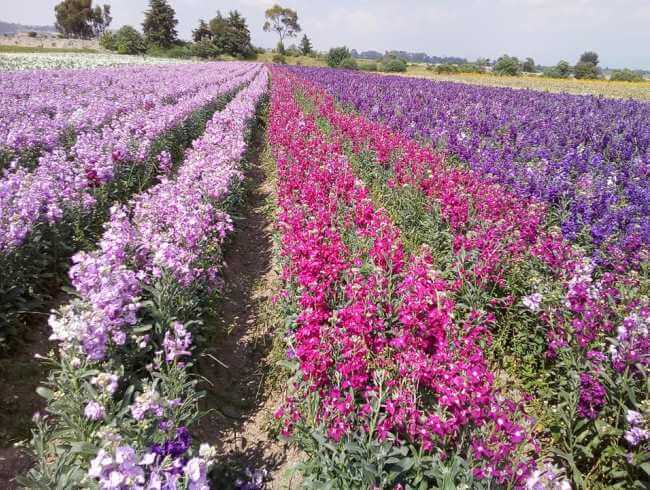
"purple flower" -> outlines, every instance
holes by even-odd
[[[591,419],[596,419],[606,402],[606,391],[600,382],[593,376],[587,373],[582,373],[580,376],[580,393],[578,407],[578,414],[583,417]]]
[[[625,432],[624,437],[630,445],[630,446],[634,447],[647,440],[650,439],[650,431],[638,427],[634,427]]]
[[[84,415],[88,420],[95,421],[101,420],[105,417],[105,413],[104,409],[102,405],[95,401],[90,401],[86,406],[84,410]]]

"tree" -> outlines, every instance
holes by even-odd
[[[146,45],[143,36],[136,29],[129,25],[125,25],[116,32],[114,38],[114,43],[117,53],[122,54],[138,54],[146,51]]]
[[[149,10],[145,12],[145,18],[142,25],[145,38],[147,45],[163,48],[168,48],[172,46],[177,39],[177,33],[176,28],[178,21],[175,16],[175,11],[166,0],[150,0],[149,6]]]
[[[536,71],[536,66],[534,60],[530,57],[528,57],[522,64],[522,69],[524,72],[531,73],[535,73]]]
[[[92,0],[64,0],[55,6],[55,28],[65,37],[87,39],[94,37],[99,37],[106,29],[112,20],[110,13],[110,5],[92,7]]]
[[[255,53],[251,43],[250,32],[247,26],[245,18],[236,10],[230,11],[220,38],[215,36],[216,45],[222,52],[239,57],[250,57]]]
[[[309,39],[306,34],[305,34],[302,39],[300,45],[300,49],[302,54],[306,56],[312,53],[313,49],[311,41]]]
[[[327,65],[334,68],[339,66],[344,60],[351,57],[351,54],[348,48],[344,46],[341,47],[331,48],[327,56]]]
[[[192,38],[195,43],[200,41],[204,39],[212,39],[212,32],[208,24],[202,19],[199,20],[199,25],[196,29],[192,31]]]
[[[610,80],[615,81],[640,82],[643,82],[644,80],[643,74],[626,68],[626,69],[612,71],[610,78]]]
[[[592,51],[589,51],[582,54],[579,61],[574,68],[574,74],[576,79],[595,79],[600,77],[601,73],[598,67],[599,59],[598,54]]]
[[[112,21],[111,10],[110,5],[104,4],[102,8],[98,5],[93,9],[92,14],[90,21],[94,36],[98,38],[102,36]]]
[[[278,33],[280,40],[279,42],[282,47],[281,52],[284,50],[284,39],[287,37],[295,37],[297,33],[301,32],[301,28],[298,22],[298,17],[297,12],[288,8],[284,8],[277,4],[274,5],[274,6],[266,10],[265,14],[266,20],[263,26],[263,31],[268,32],[273,31]]]
[[[494,72],[499,75],[514,76],[518,76],[521,71],[521,66],[519,61],[517,57],[511,57],[507,55],[502,55],[496,62],[494,66]]]
[[[220,53],[211,38],[205,37],[192,44],[191,51],[192,55],[201,58],[207,59],[212,58],[216,58]]]
[[[99,39],[100,46],[107,50],[112,51],[116,51],[115,36],[111,31],[105,31]]]
[[[250,32],[247,26],[245,18],[236,10],[229,12],[227,19],[218,11],[216,16],[210,20],[207,31],[203,33],[201,38],[197,39],[199,32],[205,28],[200,25],[194,32],[195,43],[202,43],[194,47],[194,51],[198,57],[214,57],[223,54],[227,54],[238,57],[243,57],[247,58],[255,55],[255,51],[251,43]]]
[[[570,64],[566,61],[565,60],[561,60],[556,66],[555,68],[562,79],[563,78],[568,78],[571,74],[571,68]]]
[[[380,70],[386,72],[407,72],[407,62],[403,59],[393,55],[389,55],[385,56],[380,65]]]
[[[598,54],[592,51],[588,51],[583,53],[580,57],[579,62],[590,63],[594,65],[598,65],[599,63],[599,58]]]

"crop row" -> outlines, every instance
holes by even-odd
[[[388,482],[441,481],[441,471],[448,471],[456,485],[464,483],[473,487],[490,484],[566,485],[546,463],[551,459],[566,468],[567,476],[579,487],[608,483],[632,487],[643,481],[648,452],[648,426],[647,377],[650,309],[642,292],[647,289],[642,256],[613,256],[614,268],[604,273],[580,250],[546,227],[546,206],[515,195],[506,187],[483,179],[479,173],[452,166],[431,149],[362,116],[338,111],[334,99],[313,85],[281,71],[275,71],[273,91],[282,90],[280,101],[295,97],[309,116],[303,119],[297,106],[276,101],[272,108],[297,120],[294,132],[307,134],[291,138],[276,127],[280,175],[288,151],[301,172],[312,160],[316,174],[335,165],[322,155],[336,155],[350,166],[338,162],[337,175],[352,172],[369,187],[371,196],[400,228],[399,263],[422,264],[421,256],[429,257],[426,278],[438,277],[438,289],[427,301],[425,284],[409,279],[418,300],[400,297],[399,270],[364,284],[376,272],[377,262],[366,260],[391,241],[371,239],[358,229],[371,214],[371,207],[347,217],[338,208],[352,184],[339,190],[337,181],[320,182],[328,215],[318,207],[305,211],[297,206],[307,223],[330,218],[335,224],[324,225],[322,242],[308,243],[309,235],[319,235],[302,222],[303,234],[285,253],[290,259],[287,274],[289,307],[298,317],[288,342],[298,360],[298,377],[313,383],[305,391],[330,396],[312,377],[314,371],[331,385],[333,378],[342,400],[295,406],[293,399],[281,417],[317,463],[310,470],[319,478],[347,475],[346,484]],[[405,340],[386,340],[377,347],[375,336],[393,335],[414,323],[420,325],[415,341],[428,346],[430,356],[442,355],[439,339],[473,332],[474,322],[480,328],[473,355],[464,353],[478,368],[492,366],[500,375],[481,382],[499,395],[522,401],[504,418],[510,425],[527,411],[539,418],[537,425],[521,422],[508,448],[513,451],[523,440],[552,440],[536,451],[529,445],[523,452],[537,463],[523,463],[519,468],[499,465],[504,461],[525,461],[466,435],[426,444],[421,435],[431,435],[431,426],[417,432],[417,422],[425,420],[420,411],[405,435],[394,428],[384,435],[392,442],[385,448],[366,430],[379,420],[392,418],[395,407],[368,399],[367,387],[344,381],[347,370],[376,384],[379,371],[384,382],[399,384],[409,371],[405,368],[383,371]],[[430,393],[422,386],[437,390],[461,380],[467,371],[454,372],[455,362],[447,357],[437,366],[444,375],[431,386],[418,379],[410,398],[448,422],[459,418],[447,404],[450,394]],[[362,407],[372,422],[342,417],[336,430],[328,426],[328,417],[337,413],[329,405],[354,411]],[[362,282],[326,268],[339,265],[342,257],[353,264]],[[335,252],[319,250],[332,240],[335,226],[346,228],[337,239],[350,248]],[[408,360],[421,377],[432,371],[415,356]],[[357,293],[370,295],[349,315]],[[405,472],[390,467],[382,457],[409,467]],[[461,384],[457,397],[481,390]],[[313,199],[315,191],[306,184],[302,199]],[[341,366],[340,360],[353,356],[354,367]],[[364,458],[382,471],[363,469]],[[438,330],[443,332],[434,345],[428,337]],[[462,400],[461,406],[473,410],[472,398]],[[313,175],[300,177],[299,182],[318,181]],[[437,324],[453,304],[447,322]],[[371,387],[371,399],[382,389]],[[417,443],[417,459],[409,443]],[[373,223],[371,230],[382,230],[380,223]],[[283,119],[278,128],[290,125]]]
[[[650,187],[648,183],[650,163],[650,103],[627,101],[450,83],[307,68],[298,68],[296,72],[331,91],[342,104],[349,104],[370,118],[412,137],[441,146],[490,180],[505,184],[515,192],[550,204],[554,219],[560,226],[565,237],[589,247],[598,261],[606,263],[612,253],[635,257],[650,245]]]
[[[208,122],[204,135],[194,142],[176,176],[162,179],[160,183],[123,205],[115,204],[97,250],[76,254],[69,276],[78,296],[51,317],[52,338],[59,342],[59,352],[47,388],[40,391],[48,400],[48,410],[54,421],[39,419],[34,441],[39,461],[23,483],[47,488],[97,485],[101,488],[206,488],[207,469],[215,453],[205,444],[197,451],[193,448],[188,427],[196,420],[198,394],[191,370],[192,338],[200,326],[200,318],[220,286],[221,250],[232,223],[226,209],[243,177],[240,164],[246,153],[248,133],[268,84],[267,70],[258,66],[253,69],[253,81]]]
[[[3,293],[0,315],[3,329],[19,324],[20,318],[16,311],[37,309],[42,299],[38,287],[43,281],[52,282],[59,263],[66,262],[71,252],[80,247],[88,248],[95,242],[96,229],[106,218],[106,212],[115,200],[124,201],[133,193],[146,188],[157,176],[169,173],[185,147],[201,133],[207,117],[242,85],[250,81],[255,71],[249,64],[215,64],[206,75],[199,71],[196,79],[190,76],[179,79],[181,72],[168,79],[167,92],[186,94],[165,103],[146,103],[121,115],[99,129],[79,132],[73,145],[44,153],[33,170],[23,166],[7,172],[0,182],[0,262],[7,273],[0,282],[0,289]]]
[[[194,65],[190,71],[188,66],[182,65],[162,68],[150,67],[140,67],[117,69],[62,71],[41,71],[33,73],[17,72],[5,75],[0,83],[0,91],[5,105],[0,120],[0,146],[5,152],[4,159],[6,163],[15,166],[20,163],[21,154],[29,150],[51,150],[66,142],[65,138],[74,139],[79,132],[97,129],[115,118],[144,107],[149,109],[162,104],[170,105],[183,96],[199,90],[202,85],[215,82],[214,69],[208,65]],[[11,162],[12,156],[18,156],[15,161]]]
[[[130,55],[83,53],[40,53],[0,53],[0,71],[5,72],[9,71],[22,70],[33,72],[50,69],[89,69],[101,67],[118,67],[124,65],[165,65],[186,63],[182,60]]]

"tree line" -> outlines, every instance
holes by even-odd
[[[168,0],[150,0],[141,25],[141,31],[132,26],[126,25],[114,32],[107,30],[112,20],[110,5],[94,6],[92,0],[64,0],[55,6],[55,27],[63,37],[86,39],[99,38],[100,45],[106,49],[123,54],[140,54],[146,52],[180,57],[195,56],[202,58],[215,58],[224,54],[245,59],[255,58],[259,50],[252,45],[250,33],[246,20],[237,10],[230,11],[225,15],[218,11],[214,18],[207,20],[201,18],[192,33],[192,42],[183,41],[178,38],[176,13]],[[276,4],[265,12],[266,21],[262,27],[265,32],[275,32],[279,36],[278,51],[282,56],[287,52],[284,42],[302,32],[297,12]],[[300,43],[300,48],[291,47],[306,56],[314,51],[310,40],[305,34]]]
[[[219,11],[211,20],[199,19],[198,25],[192,32],[192,43],[178,39],[176,12],[167,0],[149,0],[149,8],[145,11],[141,32],[131,26],[124,26],[115,32],[107,30],[112,20],[110,5],[94,6],[92,0],[64,0],[55,6],[56,28],[64,37],[85,39],[98,38],[104,48],[123,54],[137,54],[147,52],[151,54],[164,54],[168,56],[214,58],[224,55],[245,59],[255,58],[260,50],[253,47],[246,19],[236,10],[229,11],[226,16]],[[343,46],[331,49],[324,59],[329,66],[374,71],[406,71],[408,62],[417,63],[429,63],[427,68],[442,73],[483,73],[491,67],[493,73],[500,75],[517,76],[523,73],[537,73],[542,71],[544,76],[555,78],[598,79],[603,77],[598,54],[592,51],[583,52],[575,66],[562,59],[557,65],[544,69],[537,65],[531,57],[521,60],[516,57],[505,54],[493,62],[486,58],[480,58],[471,64],[465,58],[449,57],[431,57],[423,53],[410,53],[402,51],[389,51],[384,54],[374,51],[358,52]],[[284,44],[302,32],[297,11],[276,4],[265,11],[265,21],[262,28],[265,32],[274,32],[279,37],[274,62],[285,63],[285,56],[316,55],[310,40],[305,33],[298,45],[292,44],[287,48]],[[642,73],[626,69],[613,71],[609,77],[613,80],[636,81],[644,80]]]

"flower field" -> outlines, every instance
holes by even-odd
[[[88,54],[71,53],[0,53],[0,71],[47,69],[74,69],[119,66],[123,65],[164,64],[178,64],[179,60],[131,55],[101,54],[87,53]]]
[[[643,489],[650,478],[650,298],[648,249],[650,245],[650,105],[642,102],[455,84],[317,68],[270,66],[239,61],[190,64],[8,72],[0,78],[5,110],[0,116],[0,348],[8,358],[27,332],[44,323],[53,349],[43,360],[49,372],[38,389],[47,406],[33,418],[31,449],[34,465],[18,479],[26,488],[284,489],[265,480],[277,469],[263,453],[274,437],[299,450],[294,458],[303,488]],[[266,231],[245,219],[254,168],[266,165],[273,185],[264,207],[273,229],[267,252],[273,256],[262,300],[242,286],[244,297],[229,297],[234,284],[261,279],[232,275],[259,273],[238,258],[243,241],[258,244]],[[274,340],[260,369],[271,373],[270,389],[239,368],[268,346],[239,346],[240,329],[263,328]],[[204,365],[208,357],[229,377],[249,386],[252,410],[231,415],[227,395],[214,396],[222,380]],[[214,418],[232,419],[246,442],[246,425],[263,423],[265,438],[237,444],[244,462],[233,459],[227,432]],[[237,317],[261,301],[271,313],[266,324],[255,314]],[[237,324],[220,332],[218,318]],[[210,342],[231,350],[225,358]],[[235,315],[227,302],[240,301]]]
[[[647,105],[519,92],[502,92],[330,70],[300,68],[274,71],[270,135],[278,160],[286,307],[294,321],[288,333],[287,350],[294,363],[296,396],[289,396],[277,414],[287,436],[294,438],[310,456],[304,470],[309,482],[336,481],[339,487],[444,486],[446,481],[470,487],[594,488],[599,485],[641,488],[648,475],[648,324],[647,149],[644,140]],[[584,115],[581,125],[567,123],[574,112]],[[614,132],[609,112],[620,112]]]
[[[469,73],[441,74],[431,71],[420,65],[411,65],[408,70],[408,76],[427,78],[431,80],[453,82],[499,87],[508,87],[556,93],[568,93],[578,95],[590,95],[623,99],[634,99],[644,101],[650,101],[650,87],[646,80],[637,82],[621,82],[606,80],[593,80],[563,79],[550,78],[540,75],[528,75],[520,77],[504,77],[489,73]]]

